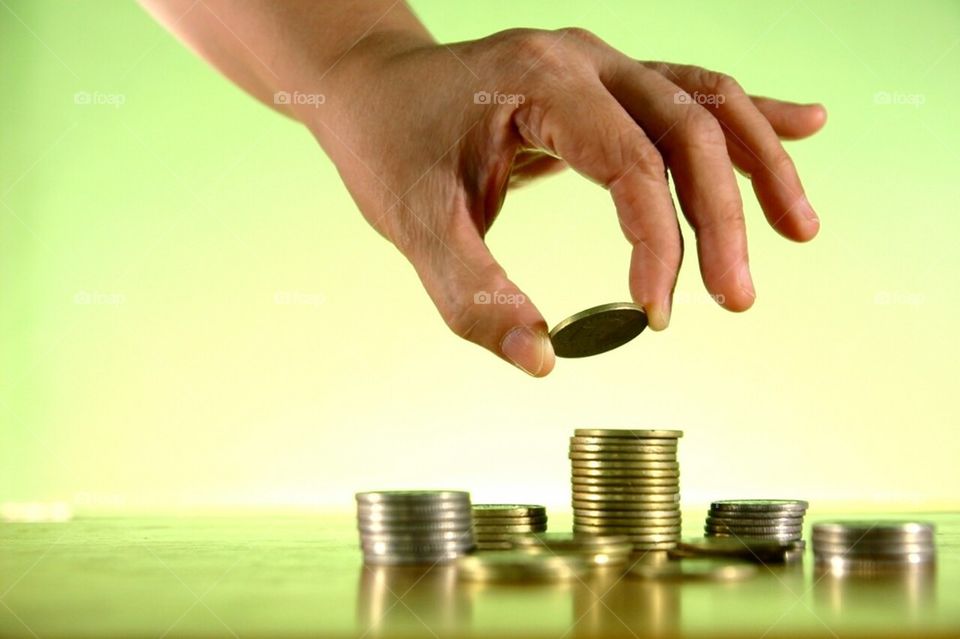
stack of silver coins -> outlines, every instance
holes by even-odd
[[[399,564],[431,564],[455,560],[474,548],[470,495],[461,491],[378,491],[356,493],[358,526],[365,563],[390,565]]]
[[[578,535],[623,535],[632,543],[635,550],[667,550],[674,547],[680,538],[681,524],[679,485],[679,465],[676,457],[678,440],[684,433],[676,430],[577,429],[570,441],[569,456],[571,460],[572,504],[574,515],[574,533]]]
[[[472,509],[474,536],[478,550],[508,550],[512,548],[511,538],[515,536],[544,532],[547,528],[547,518],[545,506],[536,505],[512,504],[474,504]]]
[[[771,499],[747,499],[743,500],[725,500],[712,502],[706,519],[705,537],[727,537],[770,540],[780,542],[794,542],[802,540],[804,516],[808,507],[808,502],[801,500]]]
[[[816,523],[813,527],[813,552],[818,566],[850,572],[905,568],[913,566],[926,567],[933,565],[936,559],[935,528],[932,523],[905,521],[838,521]]]

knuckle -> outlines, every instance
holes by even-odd
[[[515,55],[523,62],[535,62],[548,65],[559,60],[560,54],[558,47],[558,37],[553,33],[540,30],[517,30],[510,39],[512,47],[510,53]]]
[[[797,172],[793,161],[787,152],[781,148],[775,152],[770,160],[771,165],[770,167],[772,172],[778,175],[788,175]]]
[[[592,45],[597,45],[603,43],[602,39],[589,30],[579,27],[565,27],[554,32],[558,34],[559,38],[568,39],[581,42]]]
[[[687,105],[681,124],[681,128],[684,135],[693,144],[699,147],[725,146],[725,137],[722,129],[717,119],[705,109],[698,105]]]
[[[470,340],[480,322],[480,311],[472,296],[455,296],[441,311],[441,316],[452,332],[463,339]]]
[[[593,164],[604,168],[599,178],[605,188],[610,188],[629,174],[640,176],[641,179],[661,183],[665,183],[666,169],[663,158],[642,132],[638,131],[617,131],[602,139],[606,140],[593,149]]]
[[[715,235],[732,233],[741,234],[745,231],[745,224],[741,203],[738,198],[726,198],[715,203],[712,209],[704,218],[698,227],[698,233],[706,233]]]
[[[702,85],[708,89],[712,94],[725,95],[729,96],[743,94],[744,92],[742,88],[735,78],[727,74],[703,69],[700,72]]]

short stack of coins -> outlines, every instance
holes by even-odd
[[[781,542],[796,542],[802,540],[804,517],[809,504],[805,501],[781,499],[744,499],[740,500],[724,500],[712,502],[706,519],[705,537],[731,537],[747,539],[760,539]]]
[[[452,561],[474,548],[470,494],[462,491],[378,491],[356,493],[358,526],[365,563],[389,565],[410,564],[431,564]]]
[[[574,533],[578,535],[623,535],[632,543],[635,551],[672,549],[681,537],[681,518],[679,500],[679,465],[676,458],[678,440],[683,431],[666,430],[577,429],[570,441],[569,456],[571,460],[572,504],[574,515]]]
[[[853,572],[866,572],[915,567],[928,567],[934,565],[936,559],[935,528],[932,523],[907,521],[837,521],[833,522],[821,522],[814,524],[812,537],[814,557],[818,567],[825,567],[835,570]]]
[[[545,532],[547,528],[547,516],[545,507],[540,505],[512,504],[474,504],[472,508],[474,536],[478,550],[508,550],[512,548],[511,540],[514,536]]]

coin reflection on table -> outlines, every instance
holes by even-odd
[[[926,613],[935,609],[936,597],[936,563],[926,563],[900,567],[895,570],[883,569],[872,571],[862,568],[852,571],[839,571],[828,565],[817,565],[814,572],[814,599],[818,608],[827,609],[834,615],[853,618],[859,615],[893,615],[901,619],[905,615],[910,618],[924,620]]]
[[[429,628],[441,635],[462,633],[470,624],[472,613],[470,597],[462,588],[458,588],[456,569],[453,565],[438,564],[434,566],[401,566],[365,565],[360,568],[357,608],[357,627],[363,636],[402,635],[419,636]]]
[[[681,605],[681,589],[679,584],[664,581],[632,579],[624,576],[622,570],[596,571],[589,580],[578,584],[574,591],[573,628],[571,632],[572,636],[622,636],[626,634],[641,636],[675,635],[678,629]],[[627,565],[634,565],[637,561],[650,565],[655,565],[668,561],[666,551],[649,551],[644,554],[635,554]]]

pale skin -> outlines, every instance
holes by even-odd
[[[548,375],[556,363],[543,316],[493,257],[483,239],[501,208],[507,188],[568,167],[610,191],[623,233],[633,249],[628,278],[630,295],[647,311],[651,328],[662,331],[669,324],[673,291],[683,252],[678,218],[665,175],[673,177],[681,212],[695,232],[701,275],[707,290],[729,311],[746,311],[756,297],[749,270],[743,208],[734,169],[748,176],[768,223],[786,239],[803,242],[815,237],[820,221],[807,200],[795,167],[780,140],[809,137],[824,126],[827,112],[819,104],[800,104],[748,95],[731,76],[698,67],[634,60],[585,30],[508,30],[477,40],[446,45],[437,43],[405,3],[392,0],[201,0],[141,0],[149,12],[230,79],[265,104],[304,123],[330,157],[366,220],[407,257],[449,328],[534,376]],[[482,291],[527,300],[519,304],[478,304],[474,296]],[[292,95],[291,101],[275,97],[280,91]],[[501,97],[485,101],[482,91]]]

